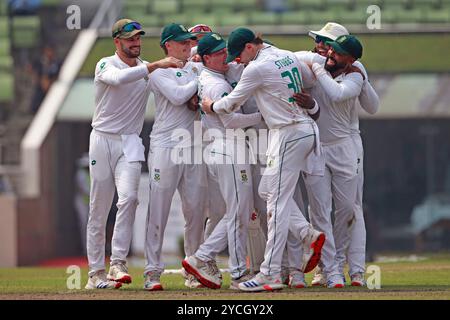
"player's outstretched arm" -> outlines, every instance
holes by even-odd
[[[148,73],[152,73],[155,70],[159,68],[181,68],[184,66],[184,62],[180,60],[173,57],[166,57],[166,58],[156,61],[152,63],[147,63],[147,65]]]

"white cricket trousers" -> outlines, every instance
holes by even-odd
[[[345,264],[346,254],[349,247],[355,216],[355,207],[356,195],[358,184],[358,155],[353,141],[350,136],[333,144],[327,145],[322,144],[325,161],[325,171],[324,176],[316,176],[305,174],[304,181],[308,192],[310,221],[315,229],[325,233],[326,239],[322,250],[320,267],[327,278],[334,275],[342,274],[338,265]],[[333,200],[335,207],[335,213],[334,226],[331,219],[332,205]]]
[[[226,205],[226,213],[216,226],[210,235],[200,247],[195,256],[204,261],[215,259],[216,255],[228,247],[230,274],[233,279],[239,278],[246,272],[247,266],[246,262],[248,227],[251,215],[254,207],[253,198],[253,192],[251,168],[249,164],[236,164],[234,160],[230,161],[235,163],[228,164],[224,163],[226,157],[232,158],[232,155],[222,154],[217,154],[221,151],[212,151],[210,159],[218,158],[218,163],[214,163],[208,164],[209,175],[218,183],[223,199]]]
[[[357,151],[359,168],[358,169],[358,182],[355,206],[355,224],[353,228],[349,248],[347,254],[347,260],[349,267],[349,274],[352,275],[356,273],[365,273],[366,245],[366,231],[363,210],[363,186],[364,182],[363,161],[364,154],[362,140],[360,134],[354,134],[352,137]],[[345,257],[338,256],[337,259],[340,262],[339,267],[340,272],[343,273],[345,262]],[[339,250],[340,254],[345,252]]]
[[[226,205],[223,198],[217,179],[211,174],[210,170],[206,170],[207,182],[207,194],[205,195],[206,199],[205,212],[204,214],[207,219],[206,220],[204,235],[205,240],[211,235],[214,229],[226,213]],[[204,151],[206,155],[208,151],[205,146]]]
[[[306,235],[310,225],[305,218],[294,199],[294,193],[301,171],[308,171],[307,166],[314,154],[317,130],[314,130],[315,123],[300,123],[278,129],[278,136],[271,130],[269,137],[269,143],[267,163],[267,167],[260,183],[259,194],[267,203],[268,236],[264,258],[260,271],[266,275],[279,275],[281,271],[282,256],[285,249],[289,232],[298,239],[303,240]]]
[[[205,219],[204,212],[204,207],[206,204],[206,194],[207,190],[206,179],[206,164],[197,164],[175,163],[172,159],[171,153],[175,152],[173,148],[151,147],[149,153],[148,159],[150,191],[145,245],[145,249],[146,264],[144,272],[155,271],[160,272],[164,272],[164,264],[161,260],[161,253],[164,237],[164,233],[167,223],[171,205],[175,190],[178,190],[181,198],[183,215],[185,219],[184,236],[184,249],[186,256],[193,255],[203,241],[203,235]],[[193,152],[193,147],[184,148],[182,152]],[[200,147],[200,151],[200,155],[202,151]]]
[[[259,219],[262,230],[266,239],[268,231],[267,228],[267,204],[261,197],[259,194],[258,189],[265,167],[266,160],[264,158],[264,166],[258,158],[258,162],[254,165],[252,165],[253,183],[255,209],[259,214]],[[283,255],[282,262],[282,269],[299,270],[302,258],[301,241],[290,232],[288,235],[286,249]],[[294,199],[300,209],[300,215],[303,215],[305,208],[302,196],[302,191],[300,187],[300,183],[297,183],[294,195]],[[264,252],[261,252],[260,260],[255,262],[253,266],[251,260],[251,269],[259,271],[264,258]],[[298,215],[298,212],[294,213]]]
[[[89,157],[89,165],[91,181],[90,198],[90,209],[87,227],[87,253],[89,265],[89,275],[93,274],[97,271],[105,269],[105,255],[106,225],[116,188],[118,193],[117,214],[112,239],[112,246],[111,265],[116,261],[125,261],[130,249],[135,214],[138,203],[138,189],[141,172],[141,162],[127,162],[123,153],[121,137],[116,135],[101,133],[93,129],[90,136]]]

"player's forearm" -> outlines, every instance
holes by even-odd
[[[245,128],[253,126],[258,124],[261,120],[261,115],[258,111],[257,113],[247,114],[236,113],[232,113],[228,115],[224,115],[220,117],[226,129],[232,129]]]
[[[221,114],[230,113],[235,111],[239,109],[251,96],[258,85],[258,79],[248,79],[248,77],[243,77],[231,93],[227,96],[215,102],[213,108],[215,113]]]
[[[110,70],[106,70],[98,76],[99,80],[107,84],[114,86],[134,82],[139,80],[147,76],[148,72],[147,68],[144,64],[139,66],[123,69],[111,68]]]
[[[359,96],[363,82],[362,75],[358,74],[351,79],[346,79],[340,83],[336,81],[325,71],[324,67],[316,63],[314,63],[312,68],[315,75],[324,90],[333,102],[341,102]]]
[[[370,83],[367,81],[364,85],[360,95],[359,99],[361,106],[364,110],[370,114],[375,114],[378,110],[380,102],[379,98],[376,92]]]
[[[170,103],[176,106],[182,106],[197,92],[198,84],[197,80],[194,80],[185,85],[180,85],[175,82],[169,78],[165,77],[160,77],[158,74],[158,77],[150,78],[155,89],[161,93],[164,97],[170,101]]]

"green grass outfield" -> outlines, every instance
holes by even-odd
[[[218,300],[262,300],[275,299],[280,300],[355,299],[365,299],[369,300],[386,299],[441,299],[450,300],[450,254],[427,256],[424,260],[417,262],[391,262],[375,263],[381,270],[381,290],[370,290],[366,288],[358,288],[348,287],[341,289],[331,289],[311,287],[300,289],[284,289],[278,292],[242,293],[227,289],[212,290],[208,289],[188,289],[183,286],[184,281],[180,274],[162,275],[162,282],[165,290],[157,292],[147,292],[142,289],[143,282],[142,269],[134,268],[130,270],[134,280],[132,284],[123,286],[120,290],[68,290],[66,284],[68,275],[65,268],[8,268],[0,269],[0,300],[12,299],[144,299],[183,300],[187,299]],[[83,288],[87,280],[86,269],[82,269],[82,279],[81,284]],[[229,287],[229,275],[225,273],[223,289]],[[307,274],[307,282],[310,283],[312,274]]]
[[[358,36],[364,47],[362,62],[370,72],[388,73],[405,72],[450,72],[450,59],[446,59],[446,55],[450,50],[450,34],[399,34],[387,35],[384,34],[380,35],[364,35]],[[113,42],[111,38],[102,38],[97,41],[87,58],[80,72],[80,76],[92,78],[96,63],[103,57],[112,55],[115,50]],[[295,36],[279,36],[263,35],[263,37],[269,40],[279,47],[285,49],[293,51],[308,50],[312,49],[314,44],[311,38],[303,35]],[[159,38],[152,38],[146,37],[143,41],[141,53],[142,58],[152,62],[163,57],[163,52],[159,46]]]

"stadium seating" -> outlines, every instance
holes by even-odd
[[[0,102],[8,102],[12,100],[13,98],[13,85],[14,81],[12,73],[3,71],[0,68]]]
[[[0,16],[0,39],[8,37],[8,18],[5,16]]]
[[[290,25],[307,24],[309,21],[309,12],[304,10],[300,10],[298,11],[292,11],[286,12],[281,15],[281,24],[286,25]]]
[[[254,12],[250,13],[249,17],[249,21],[248,21],[250,25],[275,25],[279,24],[279,20],[280,18],[278,14],[272,12],[256,11],[258,12]]]
[[[177,18],[179,22],[187,24],[208,20],[216,26],[251,25],[270,25],[283,24],[287,25],[304,24],[321,24],[325,21],[335,21],[344,24],[365,24],[368,16],[367,9],[368,5],[378,5],[381,10],[381,16],[382,22],[393,24],[398,23],[450,23],[449,15],[450,9],[450,0],[285,0],[286,9],[281,12],[272,12],[265,9],[265,1],[255,0],[132,0],[124,2],[124,15],[131,17],[146,17],[153,14],[157,19],[145,18],[146,26],[160,26]],[[196,20],[194,16],[203,18]]]
[[[12,26],[14,31],[12,41],[14,47],[21,48],[30,48],[35,47],[39,38],[40,20],[38,16],[15,16],[12,21]]]
[[[221,26],[227,26],[231,27],[240,26],[246,25],[248,21],[248,17],[246,14],[240,13],[234,13],[232,14],[225,14],[221,16],[220,23]]]

